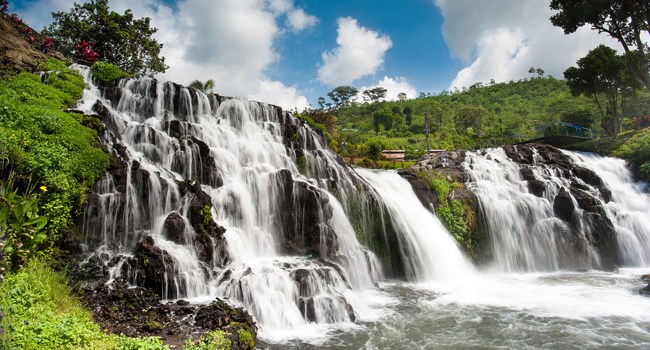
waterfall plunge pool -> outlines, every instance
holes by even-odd
[[[313,325],[289,333],[268,335],[262,328],[260,348],[273,349],[462,349],[470,348],[493,349],[592,349],[596,348],[637,349],[650,347],[650,298],[639,295],[638,291],[643,285],[638,276],[647,272],[650,268],[620,269],[617,273],[597,271],[512,274],[502,275],[485,272],[464,280],[417,283],[391,282],[382,283],[377,291],[365,295],[368,308],[356,310],[359,314],[356,324]]]

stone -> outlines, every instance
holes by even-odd
[[[185,231],[186,227],[184,218],[176,211],[172,211],[166,218],[163,224],[162,233],[165,238],[178,244],[182,245],[187,243],[185,237]]]
[[[565,188],[562,188],[555,197],[553,203],[553,209],[556,216],[564,221],[571,222],[572,218],[575,208],[573,201],[570,195]]]

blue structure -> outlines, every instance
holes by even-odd
[[[559,122],[557,123],[561,126],[560,130],[563,135],[565,135],[569,136],[569,131],[570,129],[574,129],[575,131],[575,135],[570,135],[570,136],[574,136],[588,138],[593,138],[593,135],[591,130],[592,129],[581,126],[565,122]]]

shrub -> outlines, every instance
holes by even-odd
[[[217,330],[208,333],[203,336],[199,341],[195,342],[189,340],[185,343],[184,350],[206,350],[227,349],[231,349],[231,342],[226,336],[225,332]]]
[[[102,84],[107,85],[124,78],[130,77],[129,73],[123,72],[118,66],[102,61],[98,61],[92,65],[91,69],[94,77],[98,79]]]

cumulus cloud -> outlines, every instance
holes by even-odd
[[[554,27],[549,19],[554,13],[549,7],[549,1],[494,0],[490,1],[454,0],[434,0],[444,17],[443,34],[451,53],[468,64],[459,72],[449,88],[467,87],[477,82],[504,81],[530,76],[527,70],[532,67],[545,69],[546,73],[558,77],[562,77],[562,72],[568,67],[575,64],[576,60],[601,43],[606,43],[616,48],[618,44],[608,37],[586,28],[582,28],[572,35],[565,35],[561,28]]]
[[[267,69],[278,60],[279,55],[274,44],[284,31],[283,25],[294,32],[308,28],[316,24],[317,19],[294,6],[293,0],[190,0],[178,1],[173,8],[162,0],[144,0],[140,1],[120,0],[111,0],[110,5],[112,10],[122,13],[127,9],[131,9],[136,17],[150,17],[152,26],[158,28],[158,32],[153,36],[163,45],[162,54],[166,59],[166,63],[170,68],[158,78],[186,84],[195,79],[203,80],[212,79],[216,82],[216,91],[224,95],[246,96],[255,91],[261,91],[262,82],[269,81]],[[28,23],[38,28],[51,22],[50,11],[68,11],[72,6],[69,0],[32,0],[25,3],[22,9],[18,9]]]
[[[317,18],[308,14],[302,9],[293,9],[288,15],[287,22],[292,30],[295,32],[301,31],[315,26],[318,22]]]
[[[329,86],[346,85],[362,77],[369,75],[374,74],[382,64],[386,51],[392,46],[392,42],[388,36],[382,35],[372,30],[359,26],[356,19],[348,17],[338,19],[338,35],[336,40],[338,47],[331,51],[322,53],[322,58],[323,62],[318,71],[318,76],[319,80]]]
[[[384,76],[384,78],[372,86],[366,87],[365,86],[359,89],[359,93],[356,100],[358,102],[363,102],[363,91],[377,87],[382,87],[387,89],[386,95],[384,100],[391,101],[398,100],[398,95],[402,93],[406,94],[407,98],[416,98],[416,89],[408,82],[406,78],[402,77],[398,77],[392,78],[393,77]]]
[[[278,81],[263,80],[260,81],[258,89],[256,93],[249,95],[249,99],[253,100],[273,104],[281,107],[286,110],[291,110],[295,108],[300,111],[309,107],[309,103],[305,97],[301,95],[299,91],[295,87],[291,86],[289,87]]]

